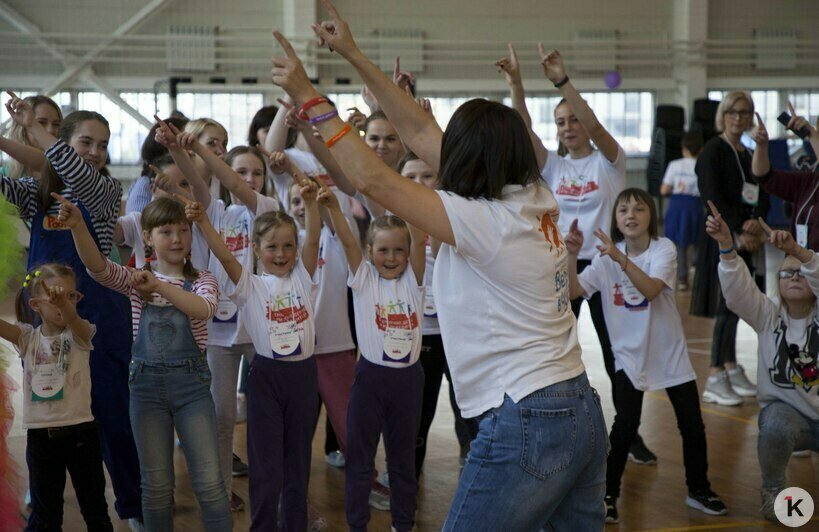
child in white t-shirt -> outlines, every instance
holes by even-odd
[[[375,470],[374,462],[379,439],[383,429],[391,494],[390,508],[395,530],[407,530],[413,526],[416,504],[415,447],[421,412],[424,378],[423,369],[418,362],[422,343],[421,316],[424,300],[425,239],[423,234],[395,216],[385,215],[372,221],[368,234],[365,260],[340,208],[337,197],[328,189],[322,189],[318,201],[328,207],[349,263],[348,283],[353,292],[357,337],[361,354],[356,369],[349,405],[347,427],[345,502],[348,526],[353,530],[366,529],[370,516],[368,501]]]
[[[688,248],[697,244],[703,230],[703,207],[700,197],[695,169],[697,157],[702,149],[703,142],[701,133],[688,132],[682,137],[682,148],[683,158],[671,161],[666,170],[661,187],[661,195],[670,197],[668,209],[665,216],[664,231],[665,237],[673,241],[677,247],[677,266],[678,290],[688,289]]]
[[[17,325],[0,319],[0,336],[14,345],[23,361],[23,428],[27,430],[26,454],[34,519],[30,526],[37,530],[60,530],[63,518],[63,495],[66,469],[71,476],[86,526],[90,530],[113,530],[105,498],[105,482],[98,426],[91,411],[91,381],[89,359],[96,327],[77,314],[76,305],[83,295],[76,291],[76,278],[72,268],[59,264],[50,263],[38,266],[27,274],[17,298]],[[28,307],[40,317],[42,324],[35,328],[25,322],[29,316]]]
[[[585,240],[576,220],[572,222],[565,242],[570,254],[569,277],[570,297],[590,297],[597,292],[601,293],[605,318],[610,330],[618,333],[611,336],[616,371],[613,383],[616,413],[610,435],[611,451],[607,460],[606,489],[607,522],[618,522],[616,503],[630,445],[639,428],[644,391],[665,389],[674,408],[683,441],[683,452],[688,490],[686,505],[712,515],[724,515],[728,510],[711,488],[707,476],[707,448],[696,383],[696,376],[690,363],[681,321],[674,299],[675,247],[668,239],[658,237],[656,209],[652,197],[642,189],[630,188],[619,194],[614,204],[611,237],[599,229],[594,234],[602,244],[596,246],[599,253],[578,277],[577,256]]]
[[[277,530],[279,500],[281,495],[281,527],[287,530],[304,530],[307,526],[307,488],[309,477],[312,433],[318,402],[316,363],[313,356],[315,345],[315,304],[317,285],[313,279],[317,267],[320,225],[316,201],[317,185],[303,177],[301,195],[306,205],[306,237],[299,257],[296,224],[290,216],[279,211],[267,212],[255,218],[251,241],[254,254],[262,269],[261,274],[255,275],[251,266],[243,265],[225,244],[198,203],[188,203],[188,217],[200,227],[214,256],[222,265],[219,283],[241,312],[241,320],[251,340],[254,352],[247,384],[247,404],[249,479],[252,529]]]

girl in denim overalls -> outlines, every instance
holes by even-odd
[[[186,209],[189,220],[196,221],[213,254],[224,267],[218,283],[242,311],[242,319],[256,351],[252,360],[247,384],[249,481],[251,517],[251,530],[277,530],[277,508],[281,494],[281,530],[303,532],[307,527],[307,498],[313,429],[318,403],[317,369],[313,354],[315,346],[314,311],[318,285],[313,281],[318,259],[320,223],[316,198],[318,188],[314,182],[303,180],[301,192],[306,205],[306,235],[300,258],[298,254],[298,234],[295,222],[290,216],[278,211],[267,212],[255,218],[252,237],[253,250],[263,269],[262,275],[255,275],[235,258],[211,224],[200,203],[189,202]]]
[[[209,388],[211,378],[204,352],[207,336],[206,321],[214,315],[219,300],[215,277],[207,271],[196,272],[188,258],[192,239],[191,224],[186,220],[183,204],[169,198],[160,198],[150,203],[141,214],[144,244],[155,250],[154,273],[150,261],[142,271],[122,267],[105,258],[97,248],[77,207],[55,195],[61,203],[59,219],[70,228],[80,257],[93,278],[103,285],[130,297],[135,341],[129,374],[131,398],[130,415],[140,461],[143,513],[146,530],[173,530],[172,512],[174,480],[173,457],[175,429],[182,443],[194,491],[200,504],[205,529],[209,531],[230,531],[232,527],[228,498],[220,472],[217,453],[215,411]]]

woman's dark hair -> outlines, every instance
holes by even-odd
[[[409,162],[420,158],[411,151],[407,151],[399,161],[396,170],[398,173],[402,173],[404,166]]]
[[[55,200],[51,196],[52,192],[61,192],[65,187],[64,183],[54,167],[47,159],[42,169],[37,194],[37,202],[39,207],[42,211],[46,211]],[[101,114],[91,111],[75,111],[64,118],[58,130],[58,138],[68,144],[73,136],[75,131],[80,124],[86,121],[93,120],[100,122],[110,131],[109,123]],[[107,176],[110,175],[106,167],[100,169],[100,173]]]
[[[638,188],[629,188],[622,191],[617,197],[614,203],[611,216],[611,225],[610,236],[613,242],[619,242],[623,240],[624,236],[617,226],[617,219],[616,215],[618,207],[622,203],[634,200],[646,204],[649,208],[650,217],[648,230],[651,240],[656,240],[658,237],[658,218],[656,206],[653,197],[647,192]]]
[[[150,233],[154,228],[170,224],[179,224],[184,223],[192,225],[185,215],[185,208],[182,203],[174,199],[168,198],[157,198],[149,203],[142,212],[140,221],[142,230]],[[186,280],[190,281],[194,281],[198,278],[199,272],[194,268],[189,254],[185,261],[183,269],[183,274]],[[145,252],[145,264],[143,268],[148,271],[152,271],[150,263],[153,255],[153,248],[145,242],[144,248]]]
[[[383,120],[389,123],[389,120],[384,112],[379,110],[370,114],[366,119],[363,127],[365,134],[368,129],[370,124],[375,121],[379,120]]]
[[[693,156],[697,156],[703,148],[704,140],[701,132],[691,131],[684,134],[681,140],[681,146],[689,151]]]
[[[252,147],[257,147],[259,143],[257,133],[261,129],[270,127],[279,109],[279,108],[273,105],[261,107],[253,117],[248,130],[248,145]]]
[[[152,126],[142,145],[140,155],[142,162],[142,168],[141,175],[150,177],[152,173],[147,165],[151,164],[157,165],[154,161],[169,153],[167,148],[155,140],[155,135],[159,125],[158,123]],[[187,119],[173,116],[164,120],[167,124],[172,124],[180,130],[183,130],[188,121]]]
[[[500,199],[504,185],[516,184],[525,186],[539,181],[541,177],[527,127],[518,112],[499,103],[481,99],[473,99],[460,106],[453,115],[443,135],[441,149],[439,179],[440,189],[467,198]]]

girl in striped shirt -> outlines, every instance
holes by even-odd
[[[157,258],[140,270],[126,268],[106,259],[97,247],[77,207],[60,196],[53,194],[60,202],[59,221],[71,229],[77,250],[88,271],[97,282],[130,297],[135,342],[129,372],[130,416],[140,461],[143,515],[147,530],[173,530],[173,472],[174,428],[179,436],[185,453],[193,487],[201,508],[205,531],[230,531],[232,527],[228,498],[218,464],[215,411],[209,388],[211,377],[205,356],[207,337],[207,322],[215,313],[218,301],[217,281],[211,273],[195,269],[188,258],[191,249],[192,229],[182,204],[171,198],[159,198],[148,205],[141,215],[142,235],[146,245],[154,249]]]

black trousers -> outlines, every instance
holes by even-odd
[[[92,532],[113,530],[105,498],[105,481],[99,430],[95,421],[72,426],[58,428],[28,429],[27,434],[26,460],[29,472],[29,486],[32,500],[33,518],[25,530],[48,531],[62,530],[63,512],[63,496],[66,480],[66,470],[69,473],[87,529]]]
[[[695,380],[666,389],[677,419],[677,423],[682,439],[686,482],[689,492],[711,487],[707,478],[707,445],[699,401],[699,395]],[[614,386],[616,414],[610,435],[611,449],[607,460],[606,483],[606,492],[608,496],[619,497],[621,478],[624,471],[630,446],[639,429],[644,392],[635,389],[623,370],[616,372]]]

